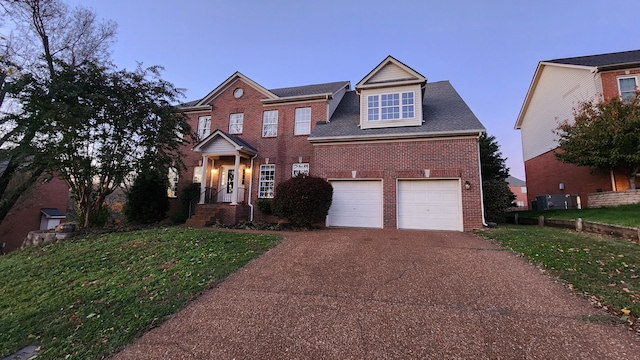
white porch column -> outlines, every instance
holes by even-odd
[[[208,165],[207,157],[203,154],[202,163],[201,186],[200,189],[200,199],[199,204],[204,204],[205,202],[206,181],[207,177],[206,178],[207,172],[207,163]]]
[[[237,205],[238,203],[239,180],[241,180],[241,177],[239,173],[240,161],[240,154],[236,152],[235,159],[234,174],[233,191],[231,199],[231,204],[229,205]]]

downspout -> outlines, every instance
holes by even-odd
[[[482,169],[481,158],[479,140],[478,143],[478,150],[479,178],[480,182],[479,184],[480,194],[481,206],[482,222],[483,226],[488,227],[488,224],[487,224],[485,219],[484,202],[483,188],[482,184],[483,184],[481,169]],[[478,136],[478,141],[482,133],[482,132],[480,132]]]
[[[248,206],[250,207],[250,217],[249,221],[253,222],[254,214],[254,207],[252,204],[252,187],[253,177],[255,172],[254,165],[254,160],[257,156],[259,154],[255,154],[251,159],[251,174],[249,186]]]

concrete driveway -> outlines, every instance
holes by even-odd
[[[282,233],[287,240],[199,298],[164,324],[144,336],[115,357],[119,359],[434,359],[454,358],[474,359],[640,359],[640,337],[626,330],[625,326],[609,325],[602,321],[605,314],[516,256],[472,234],[450,232],[344,229],[328,229],[323,231]]]

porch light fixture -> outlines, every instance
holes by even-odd
[[[469,181],[465,181],[464,186],[464,187],[466,190],[470,190],[471,186],[471,183]]]

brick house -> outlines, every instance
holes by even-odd
[[[610,171],[593,171],[588,167],[580,167],[558,161],[553,154],[557,146],[557,137],[553,131],[564,120],[573,119],[573,110],[579,103],[593,99],[605,99],[619,96],[624,97],[634,93],[638,86],[640,74],[640,50],[558,59],[539,62],[514,128],[521,131],[529,205],[538,195],[563,193],[579,195],[583,208],[588,206],[588,194],[597,192],[618,191],[630,189],[626,175]]]
[[[56,221],[52,221],[51,211],[55,209],[57,214],[63,215],[66,213],[69,200],[69,188],[66,182],[55,176],[43,175],[28,189],[21,195],[16,203],[9,211],[0,224],[0,246],[4,245],[4,251],[8,252],[19,248],[30,231],[50,229],[60,221],[62,216],[54,216]],[[18,176],[8,184],[8,192],[24,179]],[[0,172],[4,171],[4,166],[0,163]]]
[[[427,229],[466,231],[482,227],[483,219],[478,138],[485,129],[448,81],[428,83],[426,77],[389,55],[352,88],[349,81],[343,81],[268,90],[239,72],[232,75],[200,100],[183,105],[191,125],[196,130],[201,141],[185,152],[186,173],[169,175],[174,182],[170,194],[177,197],[180,189],[192,182],[200,183],[201,193],[195,218],[205,221],[216,219],[224,223],[267,219],[255,205],[258,199],[273,197],[277,184],[301,172],[325,178],[333,184],[334,194],[326,226]]]
[[[516,197],[514,201],[515,206],[509,210],[528,210],[527,187],[525,181],[514,177],[510,175],[506,180],[508,184],[510,190]]]

